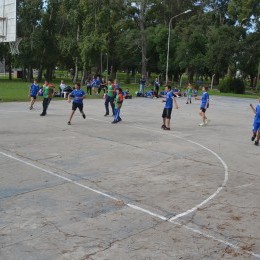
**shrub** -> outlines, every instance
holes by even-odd
[[[245,87],[244,82],[240,79],[234,78],[236,79],[230,78],[232,77],[227,77],[220,83],[219,87],[219,91],[224,93],[228,93],[243,94],[245,93]]]
[[[245,86],[244,82],[240,79],[234,79],[233,81],[233,85],[234,93],[237,94],[244,94],[245,92]]]
[[[226,78],[220,83],[219,87],[219,91],[225,93],[227,93],[232,92],[231,88],[232,82],[232,78],[228,77]]]

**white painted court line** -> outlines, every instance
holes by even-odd
[[[243,250],[238,246],[231,243],[215,237],[209,234],[202,232],[201,231],[187,226],[167,218],[166,217],[152,212],[138,206],[128,203],[129,204],[124,204],[131,208],[149,215],[160,219],[161,220],[183,227],[186,229],[205,237],[221,243],[231,247],[239,251],[244,252],[255,257],[260,259],[260,255],[250,251]],[[70,179],[45,169],[26,161],[0,151],[0,154],[11,159],[15,160],[34,168],[49,174],[50,175],[61,179],[68,182],[76,185],[83,188],[94,192],[98,194],[113,200],[121,202],[122,200],[116,198],[108,194],[92,188],[88,186],[72,180]]]
[[[80,183],[76,181],[74,181],[70,179],[55,173],[51,171],[45,169],[26,161],[13,156],[2,152],[0,150],[0,154],[1,154],[4,156],[20,162],[27,165],[32,167],[49,174],[55,177],[57,177],[66,181],[74,184],[81,187],[89,190],[106,197],[116,201],[120,201],[120,200],[108,194],[104,193],[100,191],[87,186]]]
[[[221,157],[216,153],[210,149],[196,142],[184,138],[171,133],[172,132],[161,131],[153,129],[141,127],[142,126],[132,125],[127,125],[127,127],[131,128],[140,129],[145,131],[149,131],[153,132],[172,136],[176,138],[180,139],[198,146],[204,149],[212,154],[220,161],[224,168],[224,180],[221,186],[217,188],[217,189],[213,194],[203,201],[197,205],[192,208],[173,217],[168,220],[170,221],[175,221],[180,218],[185,216],[195,211],[199,208],[206,204],[215,197],[219,194],[226,185],[228,181],[228,167],[227,165]],[[88,117],[88,119],[90,119],[96,121],[103,122],[105,122],[101,120]]]

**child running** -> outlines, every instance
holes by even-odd
[[[252,141],[256,141],[255,142],[254,144],[258,146],[259,145],[260,135],[260,105],[257,105],[255,109],[251,103],[250,106],[255,114],[254,120],[253,123],[253,135],[251,139]],[[260,96],[259,98],[259,104],[260,102]]]
[[[121,118],[120,115],[120,111],[122,106],[123,100],[123,95],[121,87],[120,89],[119,87],[116,91],[117,94],[115,100],[115,110],[114,121],[112,121],[112,125],[113,124],[117,123],[123,120]]]
[[[176,95],[171,91],[171,87],[170,86],[166,86],[165,88],[166,94],[166,99],[161,102],[165,102],[165,106],[163,110],[162,116],[163,120],[163,125],[160,127],[164,130],[170,130],[170,124],[171,116],[173,105],[173,100],[175,104],[175,108],[178,109],[179,107],[176,100]]]
[[[31,96],[31,101],[29,109],[32,110],[33,108],[33,106],[36,100],[38,93],[40,89],[39,85],[38,84],[37,80],[34,80],[34,83],[30,86],[29,93],[30,98]]]
[[[72,110],[69,120],[67,124],[70,125],[71,125],[71,121],[74,114],[77,109],[78,108],[84,119],[86,118],[85,113],[83,111],[83,100],[85,97],[86,96],[84,91],[80,89],[82,88],[81,87],[80,83],[76,83],[75,85],[75,89],[68,95],[68,100],[69,104],[71,101],[70,97],[72,96],[73,97]]]
[[[201,98],[195,97],[196,100],[201,100],[200,110],[199,114],[202,118],[202,123],[199,124],[199,126],[205,126],[211,121],[209,120],[208,120],[205,114],[207,109],[209,106],[209,95],[207,91],[208,91],[208,87],[203,87],[202,89],[203,93]]]

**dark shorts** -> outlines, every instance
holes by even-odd
[[[81,112],[83,109],[83,104],[81,104],[73,102],[72,105],[72,110],[75,111],[77,110],[77,107]]]
[[[34,99],[36,99],[36,95],[32,95],[30,96]]]
[[[206,108],[202,108],[201,106],[200,110],[204,113],[206,112]]]
[[[253,131],[255,132],[260,131],[260,123],[258,122],[254,122],[253,125]]]
[[[163,118],[171,119],[172,108],[164,108],[162,115],[162,119]]]

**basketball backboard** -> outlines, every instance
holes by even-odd
[[[16,40],[16,0],[0,0],[0,42],[15,42]]]

